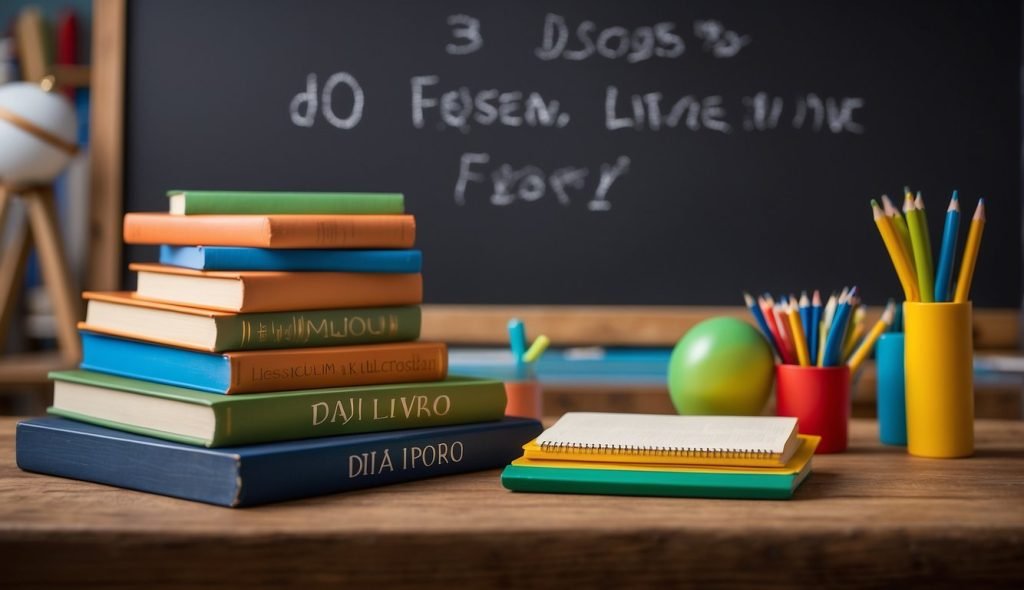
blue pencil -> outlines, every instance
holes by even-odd
[[[815,290],[812,297],[811,306],[811,317],[810,326],[808,330],[809,342],[809,351],[811,358],[811,365],[816,367],[819,344],[820,327],[822,314],[822,303],[819,290]]]
[[[781,360],[781,354],[777,347],[773,336],[768,326],[765,318],[760,308],[749,293],[745,292],[743,294],[745,302],[755,319],[760,329],[769,343],[776,358]]]
[[[841,351],[844,342],[852,308],[851,300],[854,296],[856,292],[856,287],[854,287],[842,297],[837,308],[836,313],[829,331],[824,352],[824,366],[829,367],[839,366]]]
[[[951,289],[952,271],[956,253],[960,212],[958,202],[958,193],[954,190],[947,212],[938,265],[936,272],[934,288],[934,302],[946,302],[951,301]]]

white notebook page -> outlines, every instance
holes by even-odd
[[[565,414],[535,441],[542,446],[586,448],[627,448],[725,451],[782,453],[797,426],[797,418],[787,417],[681,416],[610,413],[569,412]]]

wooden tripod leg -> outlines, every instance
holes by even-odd
[[[63,359],[70,365],[77,364],[81,357],[81,348],[76,327],[80,315],[77,294],[72,286],[65,260],[54,208],[52,189],[48,187],[33,187],[22,194],[28,208],[28,214],[44,280],[53,305],[57,327],[57,338]]]
[[[12,236],[8,237],[3,253],[0,257],[0,353],[5,349],[7,341],[7,329],[15,308],[19,291],[23,284],[24,273],[31,245],[31,237],[24,224],[19,221],[15,226]],[[4,186],[0,184],[0,231],[6,227],[7,219],[14,197]]]

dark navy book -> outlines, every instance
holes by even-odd
[[[422,268],[422,251],[409,249],[383,250],[291,250],[239,247],[175,246],[163,245],[160,249],[160,263],[200,270],[263,271],[326,271],[380,273],[420,273]]]
[[[510,417],[498,422],[427,428],[360,435],[352,435],[214,449],[180,444],[58,418],[38,418],[19,422],[16,435],[16,461],[22,470],[76,479],[231,507],[242,507],[372,487],[428,478],[503,467],[522,454],[522,445],[542,433],[541,423],[531,419]]]

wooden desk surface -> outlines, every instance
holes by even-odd
[[[1019,587],[1024,583],[1024,422],[978,421],[976,457],[950,461],[919,459],[877,444],[874,422],[854,421],[849,453],[815,458],[813,474],[791,501],[704,500],[520,494],[501,489],[496,470],[249,509],[234,510],[19,471],[14,463],[13,418],[0,419],[0,580],[5,587],[89,582],[99,588],[131,583],[156,587],[188,585],[261,587],[289,584],[311,586],[487,587],[662,586],[667,588],[820,585]]]

